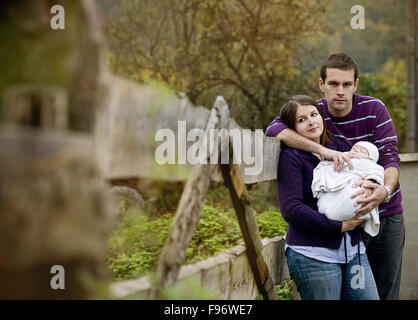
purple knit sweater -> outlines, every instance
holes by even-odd
[[[378,163],[386,169],[390,167],[400,168],[400,161],[397,146],[397,138],[394,126],[386,106],[379,99],[371,97],[354,94],[353,99],[353,107],[349,114],[343,117],[334,117],[329,112],[326,99],[319,99],[318,104],[323,108],[327,129],[336,136],[342,139],[351,146],[360,141],[367,141],[375,144],[379,151],[379,158]],[[382,203],[379,207],[379,212],[381,217],[402,213],[403,209],[401,203],[402,197],[399,183],[393,192],[393,198],[387,203]],[[288,127],[281,122],[279,117],[276,117],[267,129],[265,134],[270,137],[274,137],[284,129]]]
[[[276,187],[277,191],[277,197],[281,213],[283,217],[288,223],[288,231],[286,237],[286,243],[292,245],[312,246],[325,247],[335,249],[339,248],[342,238],[342,222],[330,220],[323,214],[318,212],[317,207],[317,199],[313,197],[311,187],[313,176],[313,170],[320,162],[318,158],[311,153],[287,147],[284,144],[279,159]],[[332,137],[331,142],[326,146],[332,149],[340,151],[347,151],[351,148],[336,137]],[[352,246],[358,243],[360,239],[359,233],[360,227],[359,227],[350,232]]]

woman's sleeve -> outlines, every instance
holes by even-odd
[[[289,152],[282,152],[279,159],[277,182],[277,188],[279,205],[282,216],[289,224],[293,224],[305,229],[318,234],[337,235],[341,235],[342,222],[330,220],[325,215],[320,213],[316,210],[314,210],[304,203],[303,194],[303,185],[302,162],[289,148]]]

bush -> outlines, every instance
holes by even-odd
[[[186,250],[186,264],[206,259],[228,248],[231,248],[237,245],[243,240],[241,234],[239,226],[234,213],[232,210],[224,211],[221,209],[205,205],[203,208],[198,227],[193,236],[190,247]]]
[[[114,280],[124,280],[143,276],[152,270],[158,255],[162,249],[169,230],[173,215],[169,213],[157,218],[150,218],[138,210],[132,209],[125,212],[119,227],[111,235],[109,241],[108,262]],[[234,247],[243,241],[241,233],[234,210],[225,210],[206,205],[202,209],[199,224],[191,241],[190,247],[186,251],[186,264],[206,259],[224,250]],[[284,235],[287,229],[287,223],[281,218],[280,212],[270,209],[255,216],[259,226],[260,236],[269,238],[279,235]]]
[[[290,279],[286,279],[280,284],[275,286],[275,291],[276,297],[280,300],[292,300],[293,298],[292,290],[293,286],[294,285],[292,280]],[[261,294],[256,297],[256,300],[263,300],[263,298]]]
[[[113,231],[108,242],[108,261],[114,280],[123,280],[142,276],[148,273],[152,268],[156,258],[161,251],[165,240],[168,234],[169,227],[172,220],[172,215],[168,214],[156,219],[147,218],[140,210],[134,209],[126,211],[118,228]]]
[[[272,238],[278,235],[283,236],[286,234],[288,226],[286,222],[282,217],[280,213],[274,209],[269,209],[264,212],[257,215],[256,216],[257,223],[259,228],[260,235],[263,239],[265,237]]]

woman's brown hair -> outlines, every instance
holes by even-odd
[[[329,134],[326,129],[324,117],[322,110],[314,99],[309,96],[305,95],[296,95],[289,98],[282,107],[280,111],[280,117],[281,121],[287,125],[291,129],[295,130],[296,115],[297,107],[302,106],[310,105],[315,106],[318,112],[322,116],[323,126],[324,130],[323,131],[320,138],[320,144],[324,145],[329,142]]]

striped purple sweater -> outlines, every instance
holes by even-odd
[[[397,146],[397,138],[394,126],[387,109],[383,102],[376,98],[354,94],[353,101],[353,107],[350,113],[343,117],[334,117],[329,112],[326,99],[323,98],[317,101],[323,110],[327,129],[336,136],[342,139],[351,146],[360,141],[368,141],[376,145],[379,150],[379,158],[378,163],[385,168],[391,167],[400,168],[400,161]],[[387,203],[382,203],[379,207],[380,216],[387,216],[402,213],[403,209],[401,203],[402,197],[399,182],[393,193],[392,199]],[[276,117],[266,130],[265,136],[274,137],[287,127],[286,125],[281,122],[279,117]]]

